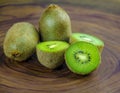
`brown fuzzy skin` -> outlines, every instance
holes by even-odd
[[[46,41],[59,40],[67,41],[68,43],[69,39],[69,38],[71,34],[71,23],[70,19],[68,15],[63,9],[56,5],[52,4],[48,6],[43,13],[39,21],[39,28],[42,41]]]
[[[35,28],[32,24],[25,22],[21,22],[14,24],[8,31],[5,37],[3,46],[5,55],[9,58],[17,61],[21,61],[25,60],[32,55],[35,51],[36,46],[39,40],[39,35]]]
[[[46,52],[41,51],[43,50],[36,49],[37,55],[37,57],[40,63],[44,66],[50,69],[54,69],[61,65],[64,61],[64,56],[65,50],[58,52],[55,53],[49,52],[50,53]]]

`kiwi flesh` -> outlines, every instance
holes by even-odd
[[[71,23],[70,18],[66,11],[57,5],[55,4],[50,4],[44,11],[41,16],[39,22],[39,30],[41,37],[41,41],[53,41],[51,40],[57,41],[55,40],[61,41],[61,40],[63,41],[67,41],[68,43],[69,39],[69,38],[71,34]]]
[[[97,47],[94,45],[90,43],[82,41],[78,42],[77,42],[71,45],[70,46],[66,51],[65,54],[65,61],[68,67],[72,72],[77,74],[86,75],[92,72],[100,65],[101,61],[101,57]]]
[[[71,44],[72,44],[79,41],[83,41],[91,43],[98,47],[98,48],[101,54],[104,46],[104,42],[100,39],[94,36],[88,34],[82,33],[73,33],[70,37],[69,41],[70,43]]]
[[[50,69],[54,69],[61,65],[64,61],[64,55],[65,51],[69,46],[70,45],[66,42],[60,41],[45,41],[47,42],[42,42],[37,45],[36,48],[37,57],[40,63],[44,66]]]
[[[5,55],[9,58],[17,61],[22,61],[27,59],[28,58],[35,52],[36,46],[39,41],[39,35],[35,27],[31,24],[27,22],[19,22],[14,24],[13,24],[11,28],[8,31],[5,37],[3,47]]]

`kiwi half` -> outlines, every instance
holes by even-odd
[[[98,47],[98,48],[100,52],[101,53],[103,49],[104,45],[104,42],[100,39],[94,36],[88,34],[80,33],[73,33],[70,37],[69,43],[70,42],[72,44],[79,41],[83,41],[91,43]]]
[[[77,74],[85,75],[91,73],[93,71],[100,65],[101,61],[101,57],[97,47],[94,45],[90,43],[82,41],[72,44],[66,51],[65,54],[65,60],[68,67],[71,71]]]
[[[60,41],[47,41],[45,42],[39,43],[36,48],[37,53],[37,57],[40,63],[44,66],[50,69],[54,69],[59,66],[64,62],[64,55],[65,51],[69,46],[70,45],[66,42]]]

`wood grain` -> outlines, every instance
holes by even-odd
[[[35,2],[25,3],[25,2],[18,4],[13,3],[15,2],[11,2],[14,4],[8,3],[10,2],[5,3],[0,6],[0,93],[120,93],[120,40],[120,20],[119,11],[114,13],[114,8],[112,8],[111,12],[105,8],[105,11],[100,10],[94,6],[95,9],[90,8],[90,9],[83,6],[77,6],[73,4],[75,3],[69,4],[68,2],[64,3],[59,1],[58,4],[60,3],[61,7],[62,7],[67,11],[70,16],[72,23],[72,28],[73,32],[83,32],[89,34],[94,35],[102,39],[105,43],[105,47],[102,54],[102,62],[99,68],[91,74],[87,76],[83,76],[74,74],[70,72],[64,63],[62,66],[55,70],[49,70],[39,64],[35,54],[32,57],[25,61],[20,63],[11,60],[6,57],[5,56],[3,52],[3,43],[5,35],[7,31],[13,23],[21,21],[25,21],[29,22],[33,24],[38,28],[38,21],[41,14],[46,5],[43,1],[42,5],[35,4]],[[85,3],[89,5],[89,2]],[[119,10],[120,8],[120,7],[116,8]]]

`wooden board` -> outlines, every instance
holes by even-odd
[[[48,4],[53,2],[48,0],[44,1],[44,0],[39,1],[37,0],[33,2],[28,2],[30,1],[26,0],[26,2],[14,2],[14,0],[10,0],[13,2],[6,2],[9,0],[1,0],[0,7],[0,93],[120,93],[120,15],[119,17],[120,12],[120,8],[120,4],[119,0],[103,0],[106,2],[105,3],[99,0],[97,1],[91,0],[92,1],[90,2],[86,2],[90,0],[80,0],[82,1],[77,0],[73,2],[69,0],[59,1],[52,1],[56,3],[62,7],[67,11],[70,16],[72,24],[72,31],[75,32],[83,32],[89,34],[94,35],[100,38],[105,42],[105,46],[102,55],[102,61],[100,66],[96,71],[91,74],[87,76],[83,76],[74,74],[70,72],[67,68],[65,64],[64,64],[59,68],[55,70],[49,70],[39,64],[35,54],[30,58],[27,60],[23,62],[18,63],[11,60],[6,57],[3,52],[3,43],[5,35],[7,31],[10,27],[12,25],[16,22],[22,21],[26,21],[31,23],[34,24],[38,29],[38,21],[43,10]],[[90,3],[93,1],[94,1],[94,3]],[[25,0],[20,0],[23,1]]]

